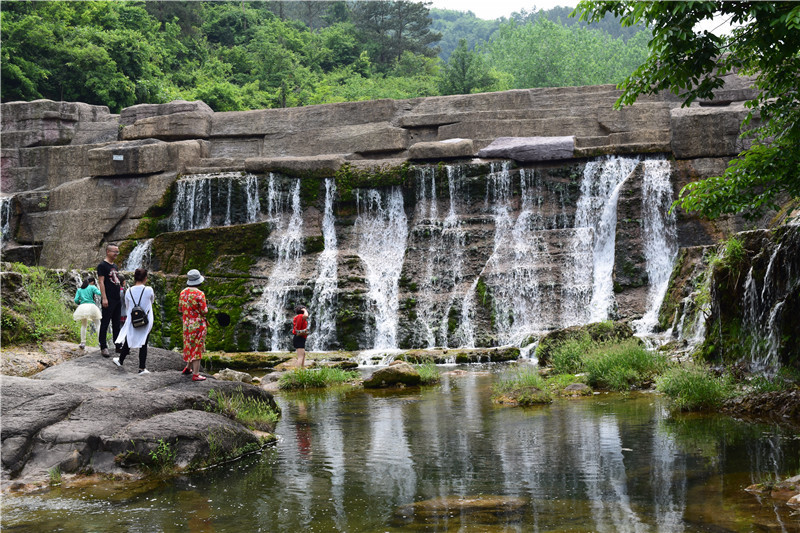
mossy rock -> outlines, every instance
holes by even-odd
[[[279,364],[292,359],[295,355],[288,352],[282,353],[260,352],[247,352],[243,353],[210,353],[203,357],[203,363],[206,368],[229,368],[233,370],[253,370],[269,368],[273,368]]]
[[[551,332],[545,335],[540,341],[535,354],[541,366],[548,366],[553,349],[567,340],[582,340],[588,336],[593,342],[619,342],[633,337],[633,331],[629,325],[621,322],[605,321],[578,326],[574,326]]]

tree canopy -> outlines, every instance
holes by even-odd
[[[759,217],[768,209],[779,209],[782,201],[800,198],[800,102],[797,97],[800,86],[800,4],[792,2],[681,2],[591,1],[583,0],[576,9],[582,19],[592,22],[610,13],[620,17],[623,25],[646,24],[653,30],[647,58],[619,87],[624,91],[617,105],[631,104],[641,95],[668,90],[681,97],[687,106],[697,99],[713,99],[713,90],[723,86],[723,75],[733,72],[754,76],[758,96],[745,104],[751,110],[743,125],[752,127],[743,134],[752,137],[752,146],[731,162],[723,175],[688,184],[681,192],[676,205],[712,217],[728,213],[742,213],[749,218]],[[708,31],[694,32],[697,23],[715,17],[728,21],[735,26],[730,36],[718,36]]]

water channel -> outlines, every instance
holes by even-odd
[[[751,483],[785,478],[800,472],[800,435],[777,426],[747,423],[716,415],[669,416],[665,399],[655,394],[604,394],[533,408],[501,407],[490,402],[491,384],[502,370],[496,366],[472,367],[462,375],[446,375],[438,386],[387,392],[348,390],[277,395],[284,414],[276,430],[281,437],[277,446],[233,463],[167,481],[50,490],[43,494],[3,497],[2,531],[126,532],[408,532],[412,531],[459,532],[701,532],[800,531],[800,517],[784,504],[743,491]]]

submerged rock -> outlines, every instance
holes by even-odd
[[[506,522],[511,518],[517,517],[521,518],[528,504],[527,498],[492,495],[480,495],[472,497],[449,496],[422,501],[400,507],[395,512],[395,520],[406,522],[428,522],[449,519],[467,517],[470,522],[476,522],[488,524],[500,521]]]
[[[364,388],[375,388],[388,387],[400,385],[409,386],[415,386],[420,384],[421,380],[419,372],[410,364],[403,362],[396,362],[396,364],[376,370],[370,378],[364,380]]]
[[[121,368],[101,356],[96,349],[84,356],[47,369],[32,378],[2,376],[2,479],[23,481],[47,479],[48,471],[138,476],[149,471],[170,472],[197,468],[235,457],[262,447],[267,440],[235,419],[235,408],[220,409],[220,396],[228,398],[238,396],[258,400],[278,411],[272,395],[258,387],[236,382],[213,380],[193,382],[190,375],[181,374],[182,362],[179,355],[162,349],[150,348],[147,363],[150,374],[141,375],[136,372],[136,356],[132,355]]]

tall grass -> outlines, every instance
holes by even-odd
[[[551,363],[556,374],[573,374],[583,371],[583,359],[585,354],[591,350],[596,345],[592,341],[590,336],[587,334],[579,339],[571,338],[565,340],[557,345],[551,354]]]
[[[671,368],[657,379],[657,389],[669,397],[677,410],[709,410],[717,408],[728,398],[734,394],[735,387],[731,378],[727,375],[715,376],[711,371],[704,367],[691,365]]]
[[[415,366],[421,376],[421,384],[425,385],[429,385],[437,383],[441,381],[440,371],[433,362],[426,362]]]
[[[23,275],[23,288],[28,293],[31,303],[29,309],[19,311],[25,313],[32,322],[32,340],[39,343],[49,340],[65,339],[75,341],[79,340],[80,325],[73,320],[71,311],[59,283],[51,277],[47,276],[45,269],[38,267],[24,267],[19,264],[18,269]]]
[[[213,410],[228,417],[238,421],[250,429],[270,432],[274,430],[280,415],[268,402],[258,398],[245,396],[240,388],[233,392],[225,392],[214,390],[209,390],[209,397],[215,404]]]
[[[521,405],[529,405],[550,403],[553,397],[544,380],[535,369],[527,367],[517,367],[504,373],[498,382],[493,385],[493,391],[492,400],[500,402],[511,400]]]
[[[351,371],[323,366],[318,368],[310,369],[298,369],[286,372],[279,378],[279,388],[283,390],[290,390],[314,388],[324,388],[336,384],[340,384],[356,380],[360,378],[360,373],[356,371]]]

